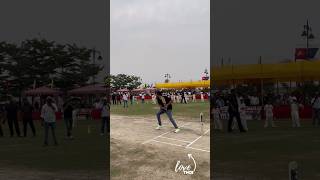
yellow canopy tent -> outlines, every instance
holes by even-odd
[[[240,82],[248,81],[261,80],[282,82],[287,81],[295,81],[316,80],[320,80],[320,72],[319,74],[320,66],[320,61],[299,61],[297,62],[286,63],[272,64],[262,64],[240,65],[231,65],[220,67],[216,67],[212,68],[212,75],[211,79],[218,84],[232,84],[230,83],[236,84]]]
[[[157,83],[156,82],[155,87],[160,89],[162,88],[173,89],[190,88],[198,88],[202,87],[205,88],[209,88],[210,86],[210,81],[208,80],[204,81],[197,81],[183,82],[167,83]]]

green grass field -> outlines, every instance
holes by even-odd
[[[212,151],[214,158],[213,166],[214,170],[214,174],[217,179],[228,179],[243,180],[247,179],[257,180],[261,179],[272,180],[288,180],[288,163],[291,161],[297,161],[301,169],[301,173],[300,178],[306,180],[313,180],[320,179],[319,163],[320,159],[320,128],[313,128],[310,121],[306,121],[302,122],[302,127],[298,129],[291,128],[291,121],[275,122],[280,127],[264,129],[262,121],[248,121],[249,132],[242,134],[238,133],[214,132],[214,142]]]
[[[125,115],[128,116],[132,115],[133,116],[144,116],[153,115],[155,116],[159,109],[158,105],[153,104],[149,101],[148,103],[142,104],[139,101],[139,104],[134,103],[132,106],[129,102],[129,108],[125,108],[124,109],[122,105],[112,105],[111,108],[111,114]],[[173,112],[174,116],[188,117],[193,118],[199,118],[200,111],[201,112],[203,112],[204,116],[209,117],[209,109],[210,105],[208,101],[204,102],[193,102],[186,104],[174,103],[173,106]]]
[[[79,120],[77,127],[73,130],[74,140],[65,140],[65,127],[63,121],[57,123],[56,133],[59,145],[54,147],[53,144],[50,131],[49,138],[49,146],[45,147],[42,146],[44,140],[43,129],[39,122],[35,121],[37,133],[37,137],[32,137],[31,129],[28,129],[29,137],[9,137],[9,133],[7,124],[3,125],[5,136],[0,138],[0,167],[19,173],[19,170],[24,169],[27,171],[32,171],[36,174],[38,172],[47,172],[55,178],[64,177],[65,173],[74,174],[74,177],[64,178],[62,179],[80,179],[80,173],[82,177],[88,174],[95,174],[89,179],[103,179],[106,175],[106,167],[107,151],[106,136],[100,136],[99,127],[100,129],[100,121],[86,120]],[[90,134],[88,134],[88,126],[90,126]],[[20,123],[20,128],[22,131],[22,123]],[[11,176],[14,177],[19,174],[13,175]],[[0,180],[2,177],[0,172]]]

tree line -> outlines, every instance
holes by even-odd
[[[127,89],[132,90],[137,88],[142,84],[142,80],[139,76],[122,74],[112,75],[111,74],[106,77],[105,78],[105,82],[111,89],[116,90],[123,89]]]
[[[59,88],[63,91],[69,90],[77,86],[82,86],[88,84],[89,79],[100,72],[104,68],[99,65],[93,63],[92,58],[92,51],[94,50],[85,47],[81,47],[75,44],[63,44],[43,39],[34,38],[25,40],[18,44],[2,41],[0,45],[0,94],[3,95],[7,94],[15,96],[20,96],[23,91],[31,88],[35,85],[38,87],[47,85],[53,82],[55,88]]]

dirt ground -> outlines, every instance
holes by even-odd
[[[157,125],[155,116],[142,117],[134,116],[127,116],[111,115],[111,176],[112,180],[128,179],[137,180],[164,180],[168,179],[185,180],[193,179],[200,180],[205,180],[210,179],[210,136],[209,123],[204,124],[202,134],[201,131],[201,125],[198,119],[189,119],[181,117],[174,117],[182,130],[177,134],[173,132],[174,129],[169,121],[165,116],[162,118],[164,127],[160,130],[154,130]],[[196,169],[193,175],[184,175],[183,172],[174,172],[178,160],[185,166],[190,165],[194,170],[196,162]],[[188,156],[188,154],[192,154],[195,162]]]

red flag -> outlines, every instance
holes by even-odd
[[[296,48],[295,55],[295,59],[307,59],[307,49],[305,48]]]

